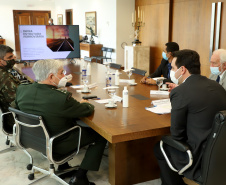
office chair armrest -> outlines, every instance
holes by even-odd
[[[160,148],[166,161],[168,165],[171,169],[172,170],[176,172],[178,172],[179,175],[182,175],[184,171],[185,171],[192,165],[193,161],[193,157],[189,147],[190,146],[183,142],[182,142],[172,139],[172,137],[170,136],[163,136],[161,141],[160,142]],[[189,160],[187,164],[182,168],[179,170],[178,170],[172,166],[172,165],[165,152],[163,147],[163,143],[164,143],[182,152],[186,152],[188,155]]]
[[[53,162],[54,160],[53,161],[52,151],[53,143],[54,139],[55,139],[73,130],[78,128],[79,130],[79,134],[78,138],[79,137],[78,141],[77,150],[75,155],[77,155],[79,151],[80,147],[81,133],[81,127],[79,126],[75,126],[71,128],[52,137],[49,139],[50,152],[51,156],[50,157]]]
[[[6,112],[1,114],[1,119],[4,115],[8,114],[12,114],[12,112]]]
[[[82,129],[78,126],[75,126],[69,129],[54,136],[49,139],[52,141],[57,138],[73,130],[77,128],[80,130]]]
[[[179,141],[173,139],[172,136],[163,136],[162,139],[163,143],[164,143],[182,152],[186,152],[187,150],[191,150],[190,149],[189,145],[183,142]]]

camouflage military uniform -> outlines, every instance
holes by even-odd
[[[4,67],[0,67],[0,105],[2,112],[8,112],[8,107],[9,107],[11,102],[15,100],[16,90],[18,86],[20,83],[20,81],[16,78]],[[13,126],[14,122],[12,115],[6,116],[7,124],[8,122],[9,126]]]

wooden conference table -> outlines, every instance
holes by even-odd
[[[170,114],[158,115],[145,110],[145,107],[151,106],[151,101],[162,98],[169,98],[161,95],[150,96],[150,90],[156,90],[158,86],[153,86],[139,83],[142,76],[134,74],[130,78],[134,78],[137,83],[137,86],[128,86],[129,98],[129,107],[124,109],[119,101],[117,104],[117,108],[109,109],[103,104],[96,103],[93,99],[89,101],[95,105],[95,111],[93,115],[87,118],[81,118],[84,122],[109,141],[109,181],[111,185],[128,185],[159,178],[159,170],[158,165],[153,153],[153,147],[158,140],[164,135],[169,134],[170,122]],[[104,99],[109,98],[107,91],[102,88],[105,87],[105,76],[106,68],[104,65],[96,63],[91,64],[92,71],[89,77],[89,83],[93,83],[95,82],[99,85],[93,89],[89,95],[97,95],[99,98]],[[81,84],[80,63],[78,60],[75,65],[68,62],[66,62],[65,68],[68,74],[72,74],[73,76],[72,84]],[[34,75],[31,69],[32,64],[26,67],[21,64],[16,64],[15,67],[24,74],[34,79]],[[79,101],[85,95],[68,86],[67,90],[73,93],[73,97]],[[122,91],[126,83],[120,83],[119,88],[115,90],[117,95],[122,97]],[[147,97],[147,100],[140,100],[130,95],[137,95],[141,97]],[[126,79],[128,78],[125,73],[121,71],[120,79]],[[112,84],[114,84],[114,75],[112,79]],[[114,68],[109,70],[114,71]]]

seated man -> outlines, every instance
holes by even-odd
[[[210,66],[211,74],[209,78],[216,81],[221,85],[222,85],[225,90],[226,88],[226,72],[225,74],[226,66],[226,50],[222,49],[217,49],[219,50],[215,50],[212,55],[210,61]]]
[[[226,50],[222,49],[217,49],[219,50],[215,50],[212,55],[210,61],[210,68],[211,74],[209,78],[209,79],[217,81],[220,85],[222,85],[225,90],[226,90],[226,72],[225,74],[226,66]],[[170,91],[174,88],[178,86],[177,80],[173,79],[170,79],[174,82],[172,83],[167,82],[169,88],[169,92]]]
[[[15,107],[27,113],[36,114],[42,116],[46,124],[48,130],[51,136],[56,135],[72,127],[76,124],[75,120],[76,118],[90,116],[94,111],[94,106],[85,100],[77,101],[73,98],[71,93],[65,90],[58,89],[57,86],[62,86],[62,83],[64,75],[63,63],[58,60],[40,60],[35,63],[32,69],[35,75],[37,82],[27,85],[23,84],[18,87],[16,95]],[[80,144],[81,147],[91,144],[88,149],[78,171],[77,170],[68,184],[75,185],[88,185],[95,184],[89,182],[86,175],[88,170],[92,170],[97,171],[99,168],[106,143],[106,140],[93,130],[90,128],[82,127],[81,143]],[[78,140],[78,132],[74,131],[69,134],[60,140],[56,141],[54,148],[54,155],[63,155],[76,149]]]
[[[14,50],[8,46],[4,45],[0,45],[0,106],[3,113],[7,112],[11,102],[15,100],[16,90],[20,82],[18,79],[11,74],[11,71],[15,63],[16,56],[13,53]],[[15,121],[14,120],[11,114],[5,116],[7,116],[7,126],[8,124],[11,129]]]
[[[173,53],[172,68],[173,75],[178,81],[180,85],[172,90],[170,94],[170,98],[172,107],[171,114],[171,127],[170,129],[173,139],[187,143],[190,146],[193,157],[193,165],[183,173],[188,179],[196,179],[200,177],[200,167],[205,144],[208,136],[210,134],[215,114],[219,111],[226,110],[226,90],[216,82],[200,75],[200,60],[199,55],[197,52],[190,50],[182,50]],[[154,152],[159,164],[161,173],[162,185],[181,185],[185,184],[182,179],[182,177],[170,169],[160,149],[159,143],[154,147]],[[181,169],[188,161],[187,154],[178,151],[169,146],[163,146],[174,167]]]
[[[172,56],[172,52],[180,50],[179,49],[179,45],[175,42],[169,42],[165,44],[162,54],[163,59],[162,60],[160,65],[156,70],[156,71],[147,77],[143,77],[141,80],[141,83],[152,84],[152,85],[156,85],[156,81],[151,78],[160,77],[163,75],[163,77],[166,79],[162,82],[164,83],[167,82],[171,82],[170,77],[171,63],[173,58]]]

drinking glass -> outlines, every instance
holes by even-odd
[[[163,83],[163,79],[158,79],[157,78],[156,83],[158,85],[158,89],[160,92],[160,87]]]
[[[108,95],[110,96],[114,103],[115,103],[114,99],[115,93],[116,95],[116,90],[113,88],[108,88]]]
[[[88,85],[87,87],[88,80],[87,76],[82,76],[82,83],[84,84],[83,91],[88,91]]]
[[[132,74],[132,69],[128,69],[126,72],[126,73],[129,78],[129,80]]]

